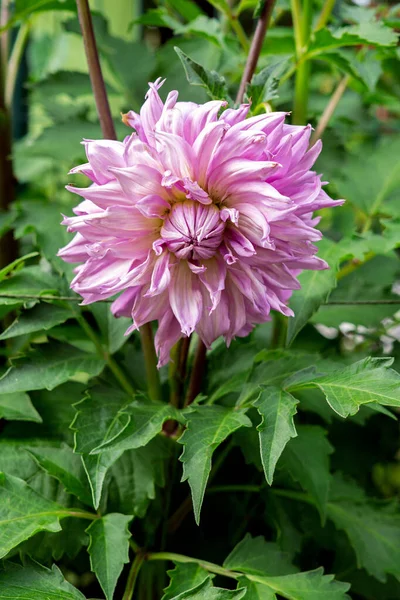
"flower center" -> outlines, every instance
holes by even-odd
[[[160,233],[168,248],[172,252],[180,259],[207,259],[212,257],[222,242],[225,224],[221,219],[219,210],[214,204],[204,205],[195,201],[189,200],[174,204],[169,215],[165,220]]]

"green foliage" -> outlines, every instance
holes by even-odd
[[[200,520],[200,513],[207,483],[211,469],[211,461],[213,453],[228,436],[241,427],[251,426],[251,422],[243,410],[234,410],[218,406],[206,406],[198,408],[193,408],[187,414],[187,427],[179,442],[185,447],[180,458],[183,464],[183,472],[182,481],[188,481],[191,489],[195,519],[198,524]]]
[[[24,567],[20,565],[10,562],[5,562],[0,574],[0,597],[7,598],[14,600],[21,600],[29,594],[30,600],[66,600],[84,600],[84,596],[72,585],[65,580],[61,572],[55,564],[49,569],[33,562]]]
[[[96,520],[91,524],[87,530],[90,537],[90,544],[88,550],[90,557],[92,571],[96,574],[107,600],[113,599],[115,587],[124,565],[129,561],[129,542],[130,534],[128,526],[133,517],[115,513],[110,513],[104,517]]]
[[[185,70],[187,79],[190,84],[204,88],[211,99],[216,100],[222,99],[225,100],[228,98],[228,92],[224,78],[214,71],[209,71],[205,69],[199,64],[194,61],[177,47],[176,46],[175,50],[179,57]]]

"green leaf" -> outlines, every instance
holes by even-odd
[[[279,94],[277,92],[280,79],[288,65],[288,60],[284,59],[266,67],[257,74],[253,76],[251,82],[247,84],[246,91],[247,98],[252,102],[253,111],[258,105],[277,99]]]
[[[385,506],[380,503],[367,502],[363,490],[354,484],[350,485],[343,485],[340,480],[334,478],[331,499],[328,505],[328,516],[334,523],[337,528],[344,531],[355,551],[358,566],[366,569],[369,573],[383,583],[387,574],[391,574],[400,579],[400,517],[398,511],[398,506],[394,503]]]
[[[18,258],[4,267],[0,271],[0,281],[3,281],[6,277],[8,275],[14,271],[14,270],[18,270],[23,266],[25,262],[31,258],[38,256],[38,252],[33,252]]]
[[[316,570],[277,577],[263,577],[255,575],[248,575],[247,579],[253,584],[251,589],[252,595],[244,596],[245,599],[275,600],[276,596],[271,593],[276,594],[288,600],[350,600],[346,593],[350,586],[350,584],[334,581],[334,575],[323,575],[323,568],[316,569]],[[271,591],[269,595],[263,595],[263,590],[264,586]],[[239,583],[245,583],[244,577]]]
[[[113,437],[94,448],[91,452],[93,454],[109,449],[118,450],[125,450],[138,448],[144,446],[158,434],[161,432],[163,425],[167,420],[176,420],[182,422],[182,417],[180,412],[174,407],[168,404],[146,404],[136,401],[134,401],[119,412],[115,419],[120,418],[122,422],[127,419],[127,425],[118,435]]]
[[[98,375],[103,369],[106,361],[97,356],[88,354],[66,345],[51,343],[39,348],[17,363],[17,366],[9,368],[0,380],[0,394],[44,389],[51,390],[61,384],[82,373],[92,376]]]
[[[394,359],[369,357],[321,377],[311,378],[304,384],[300,383],[300,387],[314,386],[319,388],[324,394],[328,403],[335,412],[344,417],[356,414],[362,404],[374,402],[387,406],[400,406],[400,374],[389,368]]]
[[[212,100],[228,99],[228,92],[225,79],[216,72],[207,70],[194,61],[177,47],[175,47],[175,51],[180,59],[184,68],[188,82],[193,85],[203,87]]]
[[[171,455],[172,449],[170,440],[164,437],[158,436],[143,448],[125,451],[112,467],[110,473],[110,483],[108,489],[108,506],[112,506],[111,510],[134,515],[143,518],[150,502],[156,498],[156,486],[165,487],[167,468]]]
[[[32,561],[27,566],[23,566],[9,562],[5,562],[0,572],[0,598],[14,600],[84,600],[85,598],[82,593],[64,579],[62,573],[56,565],[49,569]]]
[[[284,553],[275,543],[268,542],[261,536],[253,538],[248,533],[243,540],[239,542],[224,562],[224,567],[230,570],[259,575],[286,575],[291,573],[295,573],[298,569],[291,564],[288,554]]]
[[[62,530],[59,520],[63,515],[63,507],[39,495],[22,480],[0,472],[0,558],[4,556],[19,544],[41,530],[56,532]]]
[[[294,313],[294,317],[289,318],[286,344],[290,345],[300,331],[307,323],[309,319],[318,308],[322,304],[326,302],[331,292],[336,285],[336,273],[338,265],[338,250],[334,243],[325,238],[319,244],[319,254],[317,255],[327,261],[330,266],[330,270],[318,271],[303,271],[298,278],[301,288],[293,293],[290,302],[290,306]]]
[[[75,432],[75,452],[82,454],[89,454],[92,450],[101,446],[119,436],[129,423],[131,418],[129,414],[120,410],[132,400],[126,393],[119,389],[114,387],[97,385],[89,390],[83,399],[74,405],[77,412],[71,427]],[[96,419],[93,419],[93,415],[96,415]]]
[[[64,443],[60,448],[52,447],[44,447],[32,448],[28,451],[36,460],[41,467],[50,475],[56,478],[64,487],[66,491],[80,499],[84,504],[91,505],[92,501],[91,495],[87,484],[86,475],[82,464],[81,457],[73,452],[71,448]]]
[[[333,452],[333,448],[326,438],[326,431],[319,426],[309,425],[302,425],[297,428],[298,432],[298,436],[290,441],[281,457],[280,466],[288,471],[291,475],[310,495],[314,500],[323,520],[325,519],[326,513],[326,504],[327,504],[331,480],[329,455]]]
[[[38,423],[42,423],[42,418],[33,405],[28,395],[24,393],[8,393],[4,394],[0,394],[0,418],[4,418],[8,420],[31,421]]]
[[[17,317],[13,323],[0,335],[0,340],[2,340],[38,332],[46,331],[64,322],[72,316],[71,310],[67,308],[53,304],[43,303],[34,307],[30,310]]]
[[[0,282],[0,305],[13,304],[20,300],[23,304],[30,299],[25,296],[39,296],[45,294],[57,294],[63,285],[62,279],[44,271],[38,266],[32,267],[27,267]]]
[[[170,582],[163,595],[162,600],[170,600],[184,592],[192,590],[210,579],[210,574],[197,563],[177,563],[174,569],[167,572],[167,573],[170,578]]]
[[[105,451],[95,455],[83,455],[82,458],[83,465],[87,475],[92,495],[93,505],[96,510],[99,508],[101,497],[106,476],[110,467],[116,462],[121,455],[123,451]]]
[[[241,427],[251,427],[251,422],[243,410],[237,410],[216,406],[201,406],[189,410],[187,414],[187,428],[178,441],[185,447],[180,459],[183,464],[183,472],[182,481],[188,480],[191,489],[194,513],[197,525],[200,519],[200,512],[211,467],[211,460],[214,451],[228,436]]]
[[[378,47],[383,46],[392,46],[396,45],[398,37],[396,33],[390,28],[385,26],[379,21],[365,23],[341,28],[333,32],[326,28],[319,30],[312,35],[311,42],[305,56],[309,58],[317,57],[321,53],[343,47],[350,46],[357,46],[361,44],[373,45]]]
[[[59,10],[64,11],[71,11],[76,12],[76,3],[72,0],[17,0],[15,3],[15,10],[13,10],[12,17],[4,26],[0,28],[0,34],[5,31],[15,26],[18,22],[27,20],[33,14],[39,12]]]
[[[242,600],[277,600],[274,590],[266,585],[258,583],[251,581],[244,576],[238,578],[238,582],[237,587],[246,589],[246,593]]]
[[[239,600],[243,598],[245,593],[245,589],[234,591],[213,587],[211,581],[210,576],[206,580],[195,588],[191,589],[171,598],[171,600]]]
[[[117,581],[123,569],[123,565],[129,562],[129,540],[131,536],[128,526],[133,516],[111,513],[95,521],[88,527],[87,532],[90,537],[90,544],[88,550],[90,556],[91,568],[96,575],[103,590],[107,600],[112,600]]]
[[[257,428],[259,435],[262,464],[267,482],[272,485],[274,471],[277,463],[288,441],[297,435],[293,420],[293,416],[296,414],[298,401],[290,394],[278,388],[269,387],[262,391],[258,400],[253,404],[263,419]]]
[[[112,313],[110,309],[110,306],[105,303],[97,303],[91,306],[91,310],[93,313],[106,342],[109,351],[112,355],[121,348],[130,337],[125,335],[126,331],[131,324],[132,320],[125,317],[116,318]]]
[[[378,144],[364,147],[362,161],[359,154],[347,154],[344,164],[335,179],[335,183],[339,193],[349,202],[363,211],[366,216],[372,216],[378,214],[392,196],[396,199],[396,193],[400,188],[400,141],[396,136],[385,138]]]

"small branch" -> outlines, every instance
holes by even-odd
[[[28,22],[21,25],[16,39],[14,43],[11,55],[9,60],[5,85],[5,104],[10,114],[11,112],[12,104],[16,82],[23,53],[28,39],[30,28],[30,23]]]
[[[90,340],[93,342],[100,357],[105,360],[108,366],[121,386],[127,393],[130,397],[134,395],[135,391],[125,374],[121,368],[110,354],[105,351],[101,342],[96,333],[89,324],[83,315],[74,311],[72,313]]]
[[[237,573],[213,563],[179,554],[167,552],[156,552],[146,554],[146,560],[150,561],[159,560],[176,562],[181,563],[196,563],[204,569],[210,572],[230,578],[235,579],[243,575],[241,573]]]
[[[337,275],[337,279],[338,281],[347,276],[356,270],[361,266],[370,260],[375,257],[375,253],[371,252],[365,253],[364,260],[354,259],[349,262],[340,269]]]
[[[0,293],[0,298],[20,300],[31,299],[41,301],[63,301],[80,302],[82,299],[67,296],[22,294],[14,294]],[[400,299],[398,300],[388,300],[358,301],[343,301],[339,303],[344,305],[348,304],[350,305],[359,304],[363,305],[368,304],[378,305],[381,304],[400,304]],[[343,268],[339,273],[340,279],[352,271],[365,262],[366,262],[367,258],[361,263],[351,263]],[[336,302],[328,301],[326,304],[339,304]],[[110,300],[102,300],[98,302],[113,302]],[[368,260],[374,256],[374,255],[368,258]],[[367,253],[366,257],[368,257]]]
[[[322,114],[317,126],[311,137],[310,146],[313,146],[322,136],[326,128],[336,109],[338,104],[342,97],[350,80],[350,76],[346,75],[340,82]]]
[[[138,575],[143,564],[146,556],[140,553],[136,554],[129,573],[125,590],[122,600],[132,600],[135,587]]]
[[[88,0],[77,0],[78,15],[83,38],[86,56],[89,69],[89,74],[94,95],[98,114],[103,134],[106,139],[117,139],[117,138],[109,104],[105,85],[100,63]]]
[[[190,380],[189,385],[187,396],[184,405],[185,407],[192,403],[196,397],[200,392],[205,372],[206,360],[206,354],[207,350],[205,344],[199,339],[198,345],[195,357]]]
[[[160,380],[157,365],[157,359],[154,344],[152,328],[150,323],[145,323],[140,329],[142,346],[145,362],[148,390],[150,399],[155,402],[162,401],[162,396]]]
[[[264,40],[268,27],[271,15],[275,4],[275,0],[266,0],[260,17],[258,21],[254,36],[251,45],[237,95],[236,99],[236,103],[242,103],[247,83],[250,82],[255,71]]]
[[[319,17],[316,24],[315,31],[319,31],[319,30],[324,28],[328,21],[330,17],[334,7],[336,0],[325,0],[325,2]]]

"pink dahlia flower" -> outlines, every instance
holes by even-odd
[[[292,291],[300,287],[296,276],[304,269],[326,269],[328,264],[315,256],[317,249],[313,243],[322,237],[312,212],[325,207],[338,205],[322,189],[320,176],[310,170],[321,150],[320,141],[308,150],[311,127],[285,125],[285,112],[273,112],[245,119],[250,106],[244,104],[237,109],[226,109],[224,101],[213,101],[200,105],[190,102],[177,102],[178,92],[170,92],[164,104],[157,93],[163,82],[157,80],[150,88],[139,114],[129,111],[124,120],[136,131],[122,141],[84,141],[88,162],[72,170],[86,174],[93,183],[85,189],[68,186],[69,190],[84,198],[74,211],[76,216],[65,218],[63,222],[76,237],[58,253],[65,261],[81,263],[71,286],[88,304],[122,292],[112,306],[114,315],[133,317],[132,329],[150,321],[159,320],[155,341],[160,365],[167,363],[171,347],[183,336],[196,332],[207,346],[223,335],[228,345],[234,336],[246,336],[256,324],[268,321],[271,308],[288,316],[294,315],[287,304]]]

